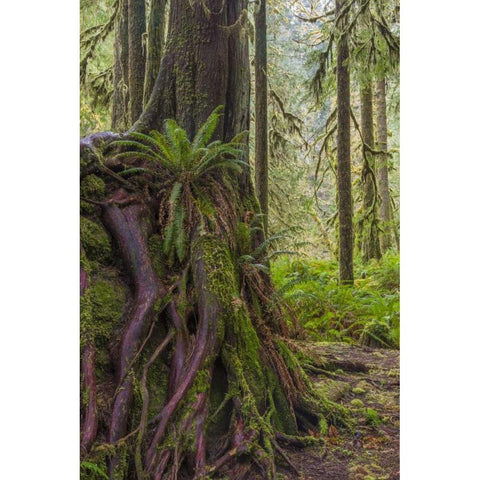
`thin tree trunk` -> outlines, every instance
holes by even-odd
[[[120,10],[116,20],[115,27],[114,54],[114,63],[113,82],[114,86],[112,116],[112,129],[115,131],[124,131],[129,127],[128,110],[128,0],[121,0]]]
[[[338,158],[337,163],[338,181],[337,185],[338,193],[339,241],[339,274],[341,283],[352,283],[354,278],[353,271],[353,235],[351,177],[350,134],[350,79],[349,68],[346,64],[349,56],[349,49],[346,36],[344,35],[339,38],[337,48],[337,154]],[[344,4],[344,0],[336,0],[336,14],[338,18]],[[342,21],[339,26],[340,30],[346,21]]]
[[[142,112],[143,108],[143,90],[145,78],[145,56],[143,42],[143,36],[146,30],[145,25],[146,21],[145,16],[145,0],[128,0],[128,43],[129,49],[128,53],[129,89],[129,106],[130,124],[132,124],[138,119]]]
[[[372,153],[365,147],[365,162],[363,174],[363,205],[362,238],[362,259],[366,262],[373,258],[381,258],[377,221],[377,194],[375,184],[376,169],[375,166],[375,159]],[[361,103],[361,128],[363,140],[369,148],[374,148],[373,110],[372,84],[369,80],[361,89],[360,95]]]
[[[379,212],[379,216],[383,232],[380,232],[380,242],[382,253],[392,246],[391,210],[390,201],[388,171],[388,158],[387,151],[388,147],[387,140],[387,124],[386,101],[386,91],[385,78],[376,81],[376,93],[377,123],[377,149],[386,152],[378,155],[378,172],[377,174],[380,198],[381,200]]]
[[[144,96],[143,103],[146,105],[150,97],[159,70],[164,48],[165,34],[165,20],[166,0],[151,0],[150,10],[148,19],[147,32],[146,59],[145,73]]]
[[[256,192],[259,199],[261,209],[263,216],[265,237],[267,236],[268,220],[268,144],[267,89],[267,45],[266,4],[266,0],[260,0],[255,16],[255,180]]]

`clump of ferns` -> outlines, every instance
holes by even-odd
[[[240,173],[247,164],[241,160],[244,152],[245,131],[238,135],[229,142],[211,141],[224,108],[220,105],[210,115],[197,132],[192,141],[189,140],[187,132],[172,119],[165,121],[164,134],[154,130],[148,134],[136,132],[130,133],[128,138],[113,142],[112,146],[123,150],[114,157],[127,163],[142,161],[142,167],[134,169],[134,173],[146,173],[154,176],[157,180],[159,204],[158,208],[160,229],[163,233],[163,251],[171,265],[177,258],[182,264],[187,256],[192,233],[196,226],[210,233],[227,233],[227,238],[233,238],[236,224],[236,213],[231,190],[224,178],[228,171]]]

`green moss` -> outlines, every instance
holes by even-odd
[[[382,422],[376,410],[375,410],[371,408],[366,408],[363,413],[366,419],[368,424],[373,426],[377,426],[382,423]]]
[[[81,196],[87,198],[97,200],[102,200],[105,193],[105,182],[100,178],[93,174],[89,175],[82,179],[80,188],[80,192]]]
[[[102,263],[110,263],[112,256],[112,250],[110,238],[106,231],[100,225],[85,217],[81,216],[80,219],[80,236],[82,247],[84,248],[87,258],[91,260],[98,261]]]
[[[364,404],[362,400],[358,399],[354,399],[349,403],[354,407],[359,407],[359,408],[364,406]]]
[[[363,388],[359,387],[354,387],[352,390],[353,393],[356,394],[365,394],[366,392]]]
[[[237,233],[236,231],[237,239],[237,243],[238,249],[241,255],[246,254],[251,251],[251,231],[248,225],[243,222],[239,222],[237,228]]]
[[[347,382],[328,379],[325,379],[318,383],[318,389],[325,397],[333,402],[337,402],[345,395],[350,391],[350,384]]]
[[[280,431],[284,432],[284,433],[293,435],[297,433],[295,421],[289,404],[286,398],[277,375],[270,368],[268,372],[269,385],[269,389],[272,393],[272,399],[275,407],[272,413],[272,421],[274,426]]]
[[[82,179],[80,187],[80,194],[82,198],[99,201],[103,200],[105,193],[105,183],[102,179],[97,176],[92,174],[93,175],[89,175]],[[93,214],[98,207],[92,204],[85,201],[81,200],[80,205],[82,213],[87,214]]]
[[[148,248],[153,267],[155,271],[159,277],[163,277],[165,273],[162,260],[163,256],[162,244],[162,240],[161,236],[157,234],[154,234],[149,237],[148,242]]]
[[[81,314],[80,318],[81,338],[82,343],[89,339],[99,342],[105,342],[112,336],[113,330],[120,322],[122,315],[122,311],[125,299],[125,293],[121,287],[114,285],[108,281],[98,280],[90,285],[80,300]]]

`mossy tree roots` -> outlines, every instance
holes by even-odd
[[[181,260],[164,252],[161,247],[166,228],[165,221],[171,190],[150,182],[144,173],[133,175],[120,186],[117,177],[127,166],[105,156],[95,170],[94,154],[82,167],[91,175],[94,170],[104,198],[83,198],[90,219],[109,237],[111,253],[88,247],[82,254],[82,352],[82,458],[108,465],[109,478],[159,479],[164,478],[203,478],[226,475],[232,479],[247,478],[252,467],[265,478],[275,478],[275,463],[280,462],[294,470],[281,446],[287,443],[304,444],[313,440],[310,433],[319,431],[320,426],[344,421],[344,411],[318,395],[288,344],[289,329],[284,311],[276,300],[268,275],[241,259],[256,242],[256,200],[241,198],[230,185],[236,180],[225,172],[214,173],[205,184],[214,194],[207,214],[199,207],[194,196],[184,200],[189,227],[186,251]],[[121,289],[122,307],[103,312],[99,284],[110,295]],[[104,301],[117,305],[120,300],[108,298]],[[107,318],[113,310],[115,318]]]
[[[281,447],[290,442],[300,445],[314,440],[310,433],[345,419],[343,410],[318,395],[289,346],[287,316],[279,304],[268,274],[253,259],[260,238],[261,218],[248,167],[248,152],[241,171],[224,167],[193,172],[184,169],[175,177],[158,163],[114,154],[111,141],[139,139],[138,134],[161,128],[167,119],[174,119],[185,129],[183,137],[194,138],[208,114],[221,104],[226,108],[212,138],[224,145],[249,128],[250,82],[246,12],[247,0],[195,2],[181,0],[170,2],[169,29],[164,55],[152,94],[141,116],[127,134],[103,132],[81,139],[82,211],[82,311],[82,458],[107,469],[110,479],[152,479],[226,477],[233,480],[252,477],[252,468],[265,478],[275,478],[276,461],[294,469]],[[197,153],[208,151],[207,139]],[[182,137],[179,146],[188,142]]]

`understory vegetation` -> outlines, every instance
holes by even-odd
[[[334,260],[320,260],[308,258],[284,257],[275,261],[271,266],[272,276],[279,293],[291,306],[309,337],[314,340],[331,341],[340,341],[363,344],[368,346],[398,348],[400,339],[399,296],[399,256],[397,252],[389,251],[379,260],[373,260],[363,265],[359,260],[355,265],[355,282],[353,287],[338,284],[338,262]]]

